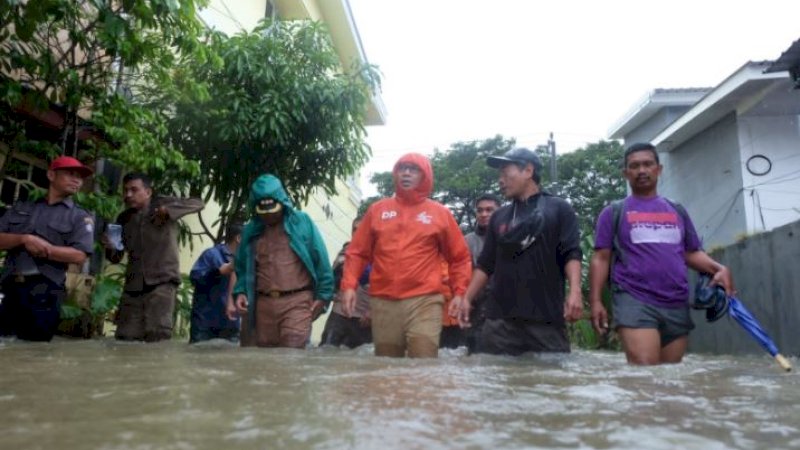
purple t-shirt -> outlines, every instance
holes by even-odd
[[[624,200],[619,227],[619,243],[626,262],[616,261],[612,270],[612,281],[623,290],[642,302],[661,307],[681,307],[687,304],[689,293],[687,274],[687,267],[684,257],[684,253],[700,250],[701,244],[691,220],[685,220],[663,197],[642,198],[630,196]],[[609,205],[601,213],[597,220],[595,236],[595,249],[613,249],[613,210]]]

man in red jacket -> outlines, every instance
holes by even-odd
[[[400,158],[393,168],[395,195],[375,203],[368,209],[347,250],[341,289],[342,304],[347,315],[353,313],[357,280],[367,263],[372,263],[369,291],[373,338],[376,356],[408,357],[437,357],[441,330],[444,299],[442,293],[442,261],[447,262],[449,269],[449,282],[456,302],[464,295],[471,273],[471,257],[463,236],[450,211],[444,206],[428,198],[433,188],[433,172],[429,161],[424,155],[409,153]]]

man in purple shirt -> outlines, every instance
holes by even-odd
[[[721,285],[730,296],[734,291],[733,280],[728,269],[714,260],[703,251],[693,224],[682,208],[657,194],[658,178],[662,170],[656,148],[648,143],[636,143],[625,150],[623,171],[633,194],[624,199],[617,224],[613,206],[606,207],[598,217],[595,235],[595,252],[591,260],[590,273],[590,301],[593,326],[600,334],[608,331],[608,314],[602,302],[602,291],[606,281],[610,281],[613,300],[613,326],[619,335],[629,363],[645,365],[680,362],[687,348],[689,331],[694,328],[689,312],[687,267],[713,276],[713,284]]]

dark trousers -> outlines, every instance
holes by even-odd
[[[517,355],[528,352],[570,352],[570,345],[565,325],[553,325],[533,322],[517,319],[486,319],[482,326],[477,348],[478,353]]]
[[[351,318],[343,316],[334,312],[331,312],[326,322],[322,335],[320,345],[345,346],[352,349],[364,344],[372,343],[372,332],[370,326],[361,326],[359,318]]]
[[[455,349],[466,344],[465,334],[465,330],[462,330],[457,324],[452,326],[443,326],[440,336],[439,348],[444,348]]]
[[[235,342],[239,342],[239,329],[237,328],[223,327],[225,328],[207,326],[198,321],[197,322],[193,316],[190,328],[190,339],[189,343],[195,343],[215,339],[223,339]]]
[[[165,283],[157,285],[147,286],[140,292],[124,292],[120,301],[118,308],[117,327],[115,337],[119,340],[143,340],[147,342],[154,342],[170,339],[172,335],[173,325],[173,313],[175,305],[177,285],[173,283]]]
[[[16,335],[19,339],[34,341],[50,341],[55,333],[59,323],[60,315],[60,307],[66,295],[65,287],[54,282],[42,275],[37,275],[22,277],[11,275],[2,282],[3,301],[0,307],[0,334],[5,335]]]

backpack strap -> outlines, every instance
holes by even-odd
[[[620,225],[624,206],[624,199],[614,200],[611,204],[612,212],[612,246],[611,250],[612,254],[612,268],[615,261],[625,262],[625,256],[621,248],[619,236]],[[609,271],[609,281],[611,276],[611,268]]]
[[[689,217],[688,213],[683,205],[668,198],[663,197],[678,214],[680,215],[684,222],[684,224],[688,223]]]
[[[684,225],[683,230],[683,241],[685,245],[687,238],[687,228],[686,224],[690,223],[690,218],[688,213],[684,206],[679,203],[664,197],[664,198],[675,210],[681,217],[683,221]],[[700,240],[699,236],[696,235],[697,239]],[[702,247],[702,240],[701,243],[701,249]]]

